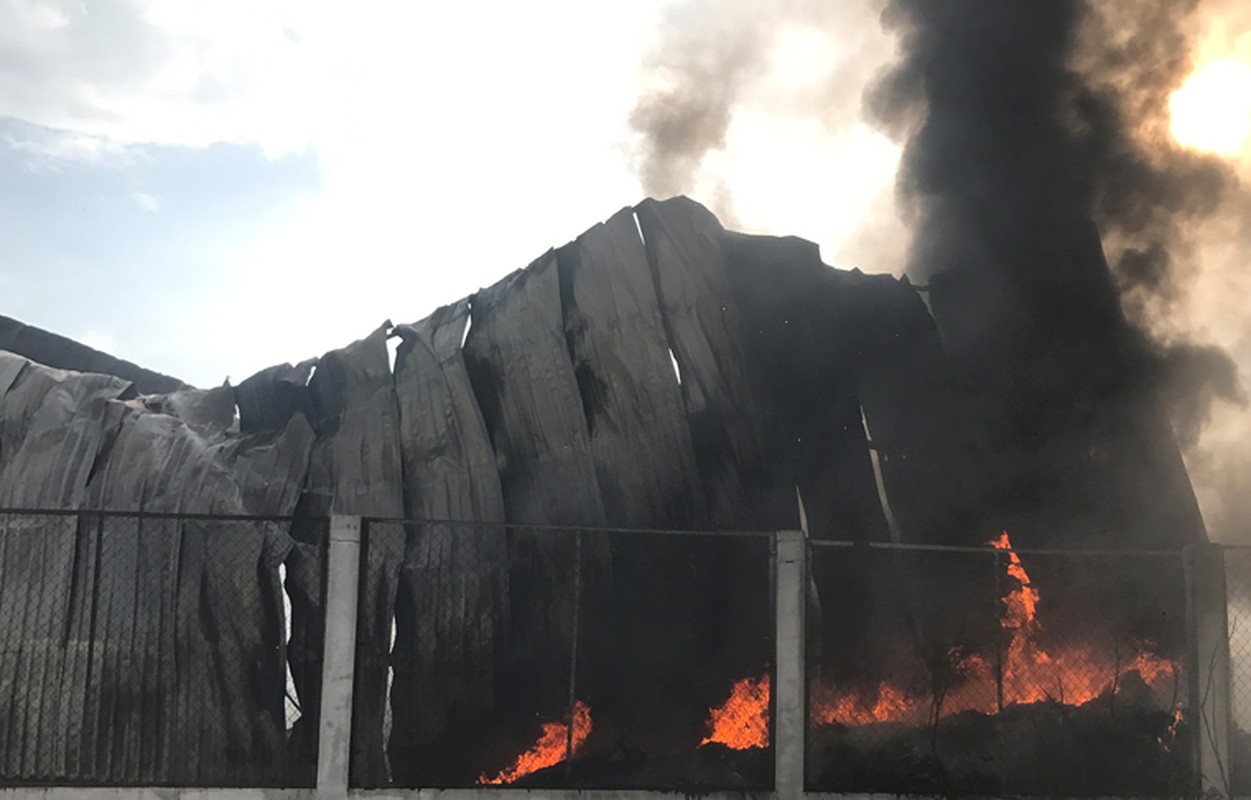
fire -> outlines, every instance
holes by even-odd
[[[1040,594],[1033,584],[1019,555],[1013,549],[1006,531],[988,544],[1007,553],[1006,575],[1013,585],[1002,599],[1004,611],[1000,628],[1008,635],[1001,666],[1002,697],[1004,705],[1032,703],[1051,700],[1075,707],[1117,689],[1122,676],[1134,671],[1151,688],[1158,691],[1177,675],[1177,665],[1150,652],[1147,645],[1123,662],[1117,653],[1086,643],[1071,643],[1051,653],[1036,641],[1043,628],[1037,617]],[[839,723],[850,726],[905,721],[917,724],[933,713],[927,692],[910,693],[885,681],[870,690],[840,690],[815,683],[811,695],[811,717],[814,725]],[[998,710],[999,683],[993,663],[976,654],[962,654],[954,650],[950,655],[953,671],[966,679],[945,696],[937,715],[944,717],[967,711],[994,713]]]
[[[565,760],[569,741],[569,728],[564,722],[544,723],[540,738],[531,748],[517,757],[513,764],[492,778],[484,774],[479,775],[478,784],[510,784],[524,776],[559,763]],[[574,707],[573,722],[572,753],[576,753],[586,740],[592,728],[590,709],[586,703],[577,700]]]
[[[699,744],[719,743],[736,750],[744,750],[752,748],[765,748],[769,746],[769,717],[770,683],[767,672],[758,679],[746,678],[735,683],[726,702],[717,708],[711,709],[707,724],[709,733]]]
[[[916,704],[901,691],[887,682],[881,682],[873,693],[856,693],[838,694],[821,687],[815,692],[811,704],[811,714],[814,724],[821,725],[836,723],[852,726],[881,722],[899,721],[913,711]]]
[[[1019,588],[1010,592],[1005,602],[1007,606],[1007,613],[1002,627],[1020,630],[1034,623],[1039,595],[1032,585],[1018,554],[1011,549],[1011,543],[1006,530],[997,538],[987,543],[995,548],[1008,551],[1009,559],[1007,574],[1018,582]]]

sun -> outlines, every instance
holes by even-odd
[[[1198,68],[1170,98],[1171,132],[1176,141],[1184,147],[1226,155],[1234,155],[1242,149],[1251,135],[1251,66],[1239,60],[1219,60],[1209,62]]]

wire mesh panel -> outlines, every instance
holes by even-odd
[[[1182,668],[1185,641],[1184,586],[1180,557],[1021,553],[1006,549],[966,550],[816,547],[810,564],[818,602],[810,618],[810,677],[809,785],[817,790],[855,792],[1159,796],[1185,793],[1194,785],[1185,707],[1188,692]]]
[[[291,642],[292,604],[282,585],[295,551],[288,524],[276,520],[112,514],[0,513],[0,776],[6,784],[281,786],[312,785],[317,749],[299,745],[298,730],[317,727],[287,664],[301,664],[303,674],[320,673],[320,652],[310,653]],[[305,544],[301,555],[324,565],[324,545]]]
[[[636,788],[710,787],[766,787],[771,784],[769,689],[772,643],[769,538],[562,529],[459,523],[367,522],[365,526],[351,781],[354,786],[455,787],[480,786]]]
[[[1224,551],[1227,599],[1227,617],[1231,683],[1230,690],[1231,710],[1230,753],[1231,757],[1230,780],[1232,793],[1241,796],[1251,795],[1251,549],[1239,547],[1226,547]]]

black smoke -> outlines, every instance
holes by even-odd
[[[905,143],[897,187],[913,226],[909,273],[933,284],[932,305],[962,385],[970,418],[989,468],[982,483],[999,496],[1000,522],[1051,505],[1083,512],[1096,528],[1123,527],[1135,515],[1126,507],[1153,482],[1168,484],[1176,468],[1160,410],[1169,405],[1180,434],[1193,440],[1214,398],[1239,399],[1242,393],[1233,361],[1220,350],[1194,343],[1163,346],[1145,331],[1185,284],[1188,223],[1213,214],[1237,187],[1233,173],[1217,159],[1188,152],[1169,142],[1164,117],[1168,97],[1191,69],[1186,26],[1198,9],[1195,2],[1094,5],[1076,0],[994,3],[965,0],[891,0],[882,19],[901,39],[901,58],[865,96],[868,115]],[[1116,500],[1090,498],[1090,485]],[[1115,253],[1109,265],[1104,245]]]

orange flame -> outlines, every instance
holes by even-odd
[[[1005,601],[1008,613],[1002,623],[1004,628],[1022,629],[1034,622],[1039,594],[1033,587],[1018,554],[1011,549],[1012,545],[1006,530],[997,538],[988,543],[994,548],[1008,551],[1009,559],[1007,574],[1019,583],[1019,588],[1010,592]]]
[[[709,734],[699,744],[719,743],[736,750],[744,750],[752,748],[765,748],[769,746],[769,715],[770,685],[768,673],[757,679],[746,678],[735,683],[726,702],[718,708],[711,709],[707,723]]]
[[[484,773],[479,776],[478,784],[510,784],[522,777],[565,760],[569,737],[569,728],[565,723],[544,723],[540,738],[531,748],[517,757],[513,764],[491,779]],[[586,703],[577,700],[574,708],[572,750],[575,754],[586,740],[592,728],[590,709]]]
[[[838,694],[822,687],[818,688],[811,701],[811,714],[814,724],[821,725],[836,723],[852,726],[864,725],[876,722],[891,722],[900,720],[911,712],[917,704],[905,696],[903,692],[886,682],[881,682],[874,693],[858,693]]]
[[[1048,653],[1034,639],[1043,629],[1036,616],[1040,596],[1017,553],[1013,549],[1007,532],[988,543],[996,549],[1008,551],[1007,576],[1016,584],[1002,599],[1005,608],[1000,627],[1010,635],[1004,654],[1002,668],[1003,703],[1025,704],[1050,700],[1077,707],[1119,687],[1119,678],[1133,671],[1152,689],[1158,691],[1178,673],[1178,665],[1142,648],[1130,661],[1121,663],[1117,655],[1088,643],[1069,643],[1059,652]],[[928,697],[909,697],[907,693],[885,681],[870,691],[840,691],[817,683],[812,686],[810,707],[813,724],[822,725],[837,723],[851,726],[901,721],[922,722],[931,711]],[[963,655],[953,650],[951,663],[967,680],[944,698],[940,716],[945,717],[967,711],[994,713],[997,709],[996,677],[992,665],[976,654]]]

